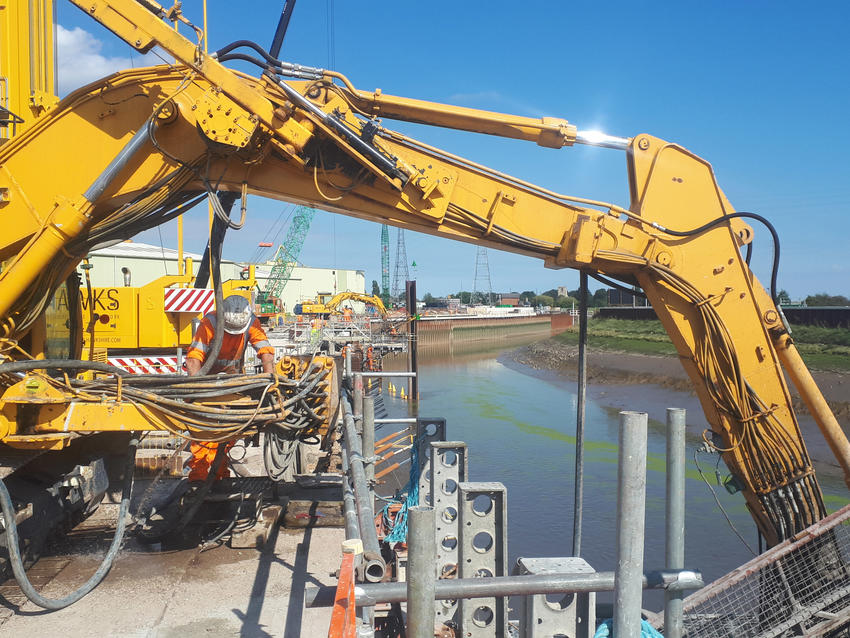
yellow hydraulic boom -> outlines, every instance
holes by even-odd
[[[666,327],[693,382],[724,459],[740,485],[759,528],[771,545],[824,517],[825,508],[782,373],[783,366],[805,397],[846,473],[850,476],[850,447],[788,337],[779,310],[749,268],[740,250],[754,239],[749,214],[736,212],[718,186],[710,164],[680,146],[643,133],[627,139],[584,134],[563,118],[527,118],[424,102],[358,90],[340,73],[279,62],[257,47],[246,52],[264,71],[258,79],[226,68],[242,42],[210,54],[178,33],[165,20],[185,20],[177,8],[166,10],[150,0],[71,0],[140,52],[158,44],[178,61],[177,65],[123,71],[76,91],[0,150],[0,216],[17,221],[0,240],[0,336],[32,355],[44,355],[45,307],[91,246],[125,237],[170,218],[213,188],[257,194],[538,258],[549,268],[576,268],[642,287]],[[376,117],[406,120],[531,141],[552,149],[584,142],[621,150],[627,158],[631,202],[628,208],[553,192],[474,163],[384,127]],[[0,412],[0,441],[38,432],[49,446],[51,434],[118,429],[114,409],[41,381],[12,381],[0,363],[0,379],[7,379]],[[157,418],[119,394],[123,429],[163,428]],[[5,351],[10,358],[24,356],[10,346]]]

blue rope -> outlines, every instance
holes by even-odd
[[[593,638],[616,638],[613,633],[613,619],[609,619],[600,624]],[[663,638],[662,634],[649,624],[646,620],[642,619],[641,622],[641,638]]]
[[[409,479],[405,487],[398,493],[397,497],[383,508],[382,515],[385,526],[389,531],[383,540],[389,543],[406,542],[408,533],[407,521],[409,508],[419,506],[419,460],[418,456],[419,440],[417,437],[411,447]],[[389,506],[401,503],[401,507],[397,513],[394,520],[390,519]]]

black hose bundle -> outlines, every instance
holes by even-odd
[[[121,546],[123,540],[133,483],[136,451],[139,440],[135,437],[130,440],[124,472],[124,483],[116,528],[111,545],[99,568],[85,584],[65,597],[58,599],[46,598],[36,591],[27,576],[19,546],[15,511],[11,496],[3,481],[0,479],[0,506],[2,510],[5,527],[5,537],[14,576],[22,591],[30,601],[45,609],[56,610],[64,608],[76,602],[89,593],[100,583],[110,570]]]
[[[221,263],[222,247],[226,229],[219,226],[218,232],[212,232],[205,256],[209,255],[212,265],[214,281],[215,303],[218,318],[216,322],[213,340],[210,344],[205,360],[197,374],[204,375],[209,373],[215,364],[221,349],[224,332],[224,319],[222,310],[224,301],[221,278]],[[218,195],[209,194],[218,198],[229,219],[230,212],[235,201],[235,193],[223,193]],[[216,229],[215,223],[221,219],[216,215],[212,231]],[[206,281],[203,282],[203,286],[199,286],[200,281],[196,281],[196,287],[206,287]]]

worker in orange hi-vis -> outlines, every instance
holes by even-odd
[[[245,349],[249,342],[256,351],[261,361],[264,373],[274,373],[274,350],[258,320],[254,315],[246,298],[238,295],[231,295],[224,299],[223,308],[224,330],[221,347],[210,374],[242,372]],[[206,359],[215,331],[218,315],[215,311],[206,315],[199,324],[186,357],[186,368],[190,376],[197,375]],[[213,442],[207,443],[192,442],[191,449],[192,457],[189,462],[189,481],[206,480],[219,445]],[[229,476],[229,470],[225,459],[218,471],[217,480]],[[233,440],[225,444],[230,448],[233,444]]]
[[[343,310],[343,315],[344,321],[351,321],[352,317],[352,309],[349,307],[345,307]]]

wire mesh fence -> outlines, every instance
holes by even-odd
[[[847,506],[793,538],[773,548],[687,598],[684,604],[684,628],[688,638],[703,637],[767,638],[797,636],[850,637],[850,506]]]

